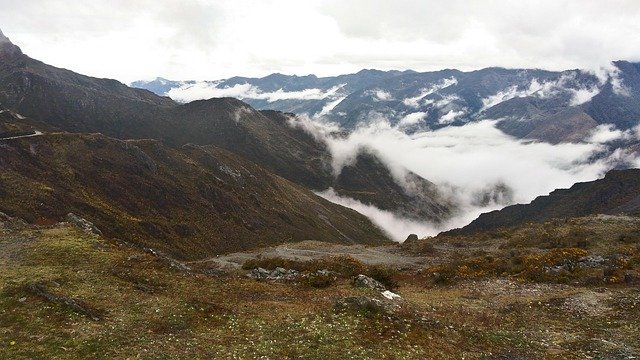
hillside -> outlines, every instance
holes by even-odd
[[[387,237],[366,218],[354,211],[328,202],[302,187],[273,174],[238,156],[213,146],[186,145],[180,148],[168,147],[155,140],[117,140],[98,134],[51,133],[37,136],[0,141],[0,181],[1,211],[34,223],[48,224],[64,218],[70,211],[90,220],[109,237],[122,239],[141,246],[152,247],[181,258],[195,258],[271,244],[312,239],[334,242],[375,244],[387,241]]]
[[[211,99],[180,105],[166,97],[160,97],[146,90],[130,88],[114,80],[93,78],[50,66],[26,56],[5,37],[4,47],[0,48],[0,105],[26,117],[64,131],[85,133],[98,132],[118,139],[156,139],[176,148],[191,143],[201,145],[215,145],[239,155],[280,176],[314,190],[322,190],[333,187],[340,191],[341,186],[332,173],[330,162],[331,156],[325,145],[303,131],[289,126],[289,115],[271,111],[259,112],[241,101],[230,98]],[[354,170],[349,172],[355,179],[349,179],[351,184],[358,183],[361,187],[348,189],[355,198],[389,210],[412,214],[417,218],[427,218],[439,221],[453,209],[453,205],[442,201],[433,187],[421,186],[426,191],[418,194],[409,194],[403,189],[396,187],[372,193],[371,188],[382,189],[391,179],[391,173],[378,160],[361,166],[356,164]],[[437,203],[445,212],[434,213],[423,203]],[[417,197],[428,199],[424,201],[411,201]],[[420,178],[419,182],[429,184],[427,180]],[[364,184],[361,179],[370,181]],[[366,198],[359,194],[367,194]]]
[[[503,209],[483,214],[464,228],[448,231],[452,234],[470,234],[475,232],[513,226],[531,222],[543,222],[550,219],[565,218],[599,214],[640,214],[640,169],[631,169],[627,170],[613,170],[607,173],[604,178],[591,182],[578,183],[567,189],[561,189],[553,191],[547,196],[540,196],[528,204],[521,204],[509,206]]]
[[[638,333],[640,297],[636,288],[640,277],[640,253],[635,245],[640,227],[638,218],[616,217],[576,219],[568,223],[520,228],[500,239],[465,237],[427,239],[421,256],[395,246],[373,247],[331,245],[315,242],[289,244],[248,253],[235,269],[217,267],[215,263],[240,259],[239,254],[217,257],[207,262],[180,263],[154,251],[143,251],[106,238],[88,234],[66,222],[45,226],[27,226],[0,213],[0,358],[108,359],[133,357],[148,358],[209,358],[330,359],[348,356],[352,359],[459,359],[463,357],[498,359],[582,359],[586,358],[625,359],[640,356]],[[384,297],[379,290],[354,286],[350,274],[373,273],[395,282],[395,300]],[[532,241],[550,229],[558,244],[574,245],[578,234],[590,234],[593,248],[541,248],[550,244]],[[273,267],[282,265],[295,276],[288,280],[252,279],[256,263],[276,272]],[[408,268],[402,258],[415,264]],[[403,264],[403,272],[393,268]]]

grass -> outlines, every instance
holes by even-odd
[[[153,255],[66,227],[55,226],[0,233],[0,358],[101,359],[149,358],[158,359],[192,358],[267,359],[331,359],[336,358],[375,359],[544,358],[610,357],[623,350],[634,356],[640,348],[637,337],[640,321],[640,295],[637,288],[608,284],[595,289],[587,286],[547,283],[521,283],[501,275],[460,278],[455,286],[434,286],[409,271],[393,275],[401,285],[397,291],[408,304],[408,310],[393,316],[334,311],[336,299],[351,296],[376,296],[373,290],[353,288],[345,275],[330,284],[316,287],[288,283],[260,282],[237,275],[207,276],[201,273],[179,271]],[[346,258],[329,258],[316,262],[284,262],[265,258],[249,265],[279,266],[307,271],[324,267],[334,271],[340,267],[346,273],[370,271],[374,268]],[[28,284],[46,284],[48,290],[57,296],[76,299],[86,306],[104,312],[97,321],[58,301],[50,301],[29,291]],[[552,263],[571,255],[557,249],[553,256],[541,253],[535,263]],[[500,260],[496,257],[491,260],[484,255],[475,272]],[[624,244],[631,251],[635,251],[631,244]],[[612,348],[607,342],[621,345]]]

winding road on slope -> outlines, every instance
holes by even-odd
[[[36,130],[33,134],[31,134],[16,136],[0,138],[0,140],[8,140],[24,138],[39,136],[43,135],[44,133],[40,131]]]

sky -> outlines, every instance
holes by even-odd
[[[274,72],[303,75],[311,73],[323,76],[355,72],[364,68],[428,71],[449,68],[468,70],[491,66],[544,68],[554,70],[573,68],[596,68],[616,59],[640,60],[640,5],[637,0],[520,0],[516,1],[348,0],[134,0],[0,0],[0,29],[27,54],[50,64],[93,76],[115,78],[124,82],[160,76],[179,80],[211,80],[236,76],[265,76]]]

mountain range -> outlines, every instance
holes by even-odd
[[[375,244],[387,243],[390,237],[363,215],[317,196],[313,191],[332,189],[338,194],[406,218],[442,224],[460,211],[459,204],[429,180],[405,169],[400,180],[375,151],[363,149],[336,175],[328,144],[296,124],[302,112],[318,122],[338,122],[337,136],[345,135],[380,115],[405,132],[459,125],[490,118],[500,119],[499,128],[514,136],[553,142],[580,141],[599,125],[606,124],[625,132],[635,129],[639,112],[640,77],[638,64],[616,61],[615,68],[600,76],[577,70],[559,72],[489,68],[472,72],[449,70],[429,73],[365,70],[355,74],[327,78],[272,75],[260,79],[236,78],[204,84],[214,93],[240,90],[252,96],[225,97],[179,102],[169,97],[203,85],[196,82],[172,82],[165,80],[133,84],[150,90],[127,86],[115,80],[89,77],[30,58],[0,32],[0,192],[3,198],[0,211],[36,223],[51,224],[71,212],[85,215],[108,235],[145,247],[154,247],[180,258],[195,259],[215,254],[292,241],[317,240],[342,243]],[[496,215],[484,215],[467,229],[508,225],[537,218],[530,210],[513,212],[507,208],[503,220],[486,220]],[[637,151],[637,139],[616,145]],[[559,211],[543,218],[576,214]],[[602,210],[593,206],[577,215]],[[584,200],[584,191],[574,203]],[[538,209],[535,202],[526,209]]]
[[[233,77],[228,79],[211,81],[173,81],[161,78],[150,81],[135,81],[131,86],[150,90],[160,95],[171,96],[180,101],[185,101],[228,94],[238,97],[257,109],[271,109],[300,114],[305,113],[313,117],[336,123],[348,130],[365,125],[373,119],[384,117],[392,123],[410,133],[420,130],[462,125],[470,122],[488,119],[500,119],[499,129],[518,138],[533,139],[553,143],[579,141],[588,136],[590,131],[602,124],[612,124],[622,131],[636,126],[640,113],[640,64],[617,60],[607,68],[596,72],[583,70],[549,71],[534,69],[487,68],[475,71],[446,70],[431,72],[362,70],[358,73],[331,77],[302,76],[274,74],[261,78]]]

